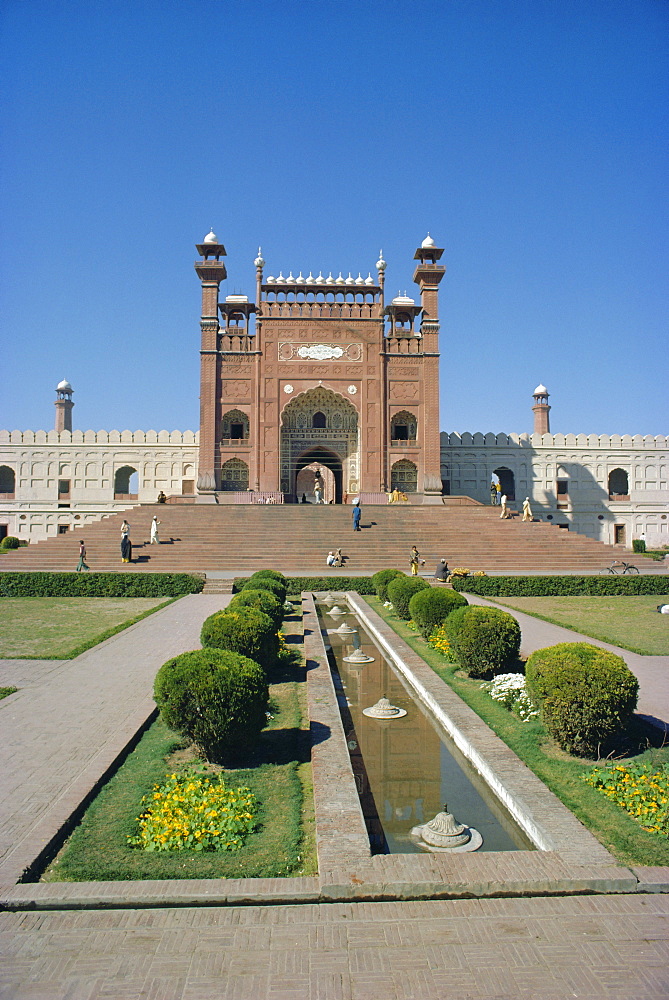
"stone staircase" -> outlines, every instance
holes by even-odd
[[[343,570],[328,570],[334,575],[362,575],[391,566],[409,572],[409,550],[415,543],[426,562],[422,572],[431,576],[438,560],[445,556],[451,568],[461,566],[490,573],[597,573],[615,558],[632,559],[644,573],[663,571],[657,564],[544,522],[522,523],[519,517],[501,521],[498,509],[484,506],[417,506],[403,505],[363,506],[360,532],[352,532],[351,506],[279,505],[150,505],[138,506],[65,535],[42,541],[0,557],[0,570],[71,571],[77,567],[79,537],[86,540],[88,565],[95,571],[142,572],[196,572],[209,574],[212,587],[217,577],[247,574],[261,568],[275,568],[292,575],[323,575],[328,550],[341,547],[345,558]],[[133,546],[133,564],[120,563],[120,525],[125,515],[130,521]],[[161,545],[149,544],[152,515],[159,515]]]

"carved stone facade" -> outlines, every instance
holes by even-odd
[[[428,237],[416,251],[414,279],[420,290],[420,306],[405,294],[386,304],[384,292],[385,260],[378,259],[375,277],[271,276],[265,277],[263,257],[256,258],[256,302],[237,294],[218,302],[215,290],[225,274],[224,247],[211,232],[197,248],[201,258],[194,266],[202,284],[201,409],[198,493],[204,499],[229,489],[224,472],[233,459],[247,467],[249,488],[260,493],[282,492],[285,503],[299,499],[298,480],[302,470],[317,462],[333,481],[334,502],[343,502],[352,494],[380,495],[401,478],[404,492],[416,493],[425,502],[440,497],[438,367],[438,286],[446,270],[439,262],[443,251]],[[230,435],[231,412],[242,415],[246,434]]]

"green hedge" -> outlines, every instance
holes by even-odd
[[[203,647],[228,650],[239,654],[260,663],[266,668],[272,666],[276,660],[279,648],[277,633],[272,619],[258,608],[252,607],[229,607],[210,616],[204,621],[201,631],[200,640]]]
[[[0,574],[0,597],[144,597],[179,596],[202,592],[205,578],[180,573],[82,573],[10,572]]]
[[[509,670],[518,656],[521,642],[521,630],[516,618],[500,609],[476,606],[469,606],[453,610],[445,620],[446,633],[452,649],[463,670],[472,678],[481,679]]]
[[[384,603],[388,601],[387,587],[391,581],[398,576],[404,575],[401,570],[389,568],[390,569],[383,569],[375,573],[371,578],[378,598]]]
[[[455,609],[467,606],[466,598],[452,590],[431,587],[414,594],[409,601],[409,610],[411,618],[420,629],[422,636],[426,639],[430,637],[433,631],[441,625]]]
[[[453,578],[452,583],[454,589],[486,597],[502,596],[507,597],[558,596],[621,596],[660,595],[669,593],[669,575],[638,575],[630,576],[602,575],[597,576],[508,576]]]
[[[387,588],[388,598],[391,603],[396,614],[403,620],[410,620],[409,602],[414,595],[420,591],[429,589],[430,585],[420,577],[408,576],[401,574],[390,581]]]
[[[577,755],[597,755],[601,744],[616,733],[624,729],[637,704],[638,681],[620,656],[587,643],[562,643],[533,652],[526,663],[526,678],[528,694],[539,708],[543,723],[562,749]]]
[[[239,746],[252,744],[265,726],[269,695],[268,686],[263,667],[255,661],[230,651],[209,648],[187,652],[169,660],[158,671],[154,684],[154,698],[167,725],[196,744],[209,761],[221,762],[230,752]]]
[[[316,592],[333,590],[340,591],[353,591],[363,595],[375,595],[375,589],[371,577],[361,576],[354,577],[338,575],[330,576],[304,577],[286,578],[289,595],[298,595],[304,592],[316,591]],[[250,578],[236,578],[234,582],[234,592],[239,593]]]

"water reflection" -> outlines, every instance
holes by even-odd
[[[373,853],[423,853],[409,835],[411,828],[429,821],[442,809],[445,802],[458,821],[476,829],[484,836],[481,851],[532,850],[531,843],[505,812],[485,783],[445,735],[438,733],[431,718],[413,700],[402,681],[367,635],[361,623],[351,614],[335,619],[329,618],[326,608],[321,608],[321,625],[327,631],[336,670],[334,678],[353,769]],[[406,717],[386,721],[365,717],[362,710],[374,705],[381,697],[387,697],[392,704],[407,711]],[[357,650],[372,659],[366,663],[345,662]],[[335,630],[343,620],[358,631],[347,635]]]

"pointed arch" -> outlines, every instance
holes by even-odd
[[[391,490],[398,490],[404,493],[417,493],[417,476],[418,472],[417,467],[414,463],[408,460],[402,460],[393,464],[391,468]]]
[[[232,458],[223,464],[221,468],[221,492],[233,492],[247,490],[249,486],[249,469],[247,464],[238,458]]]

